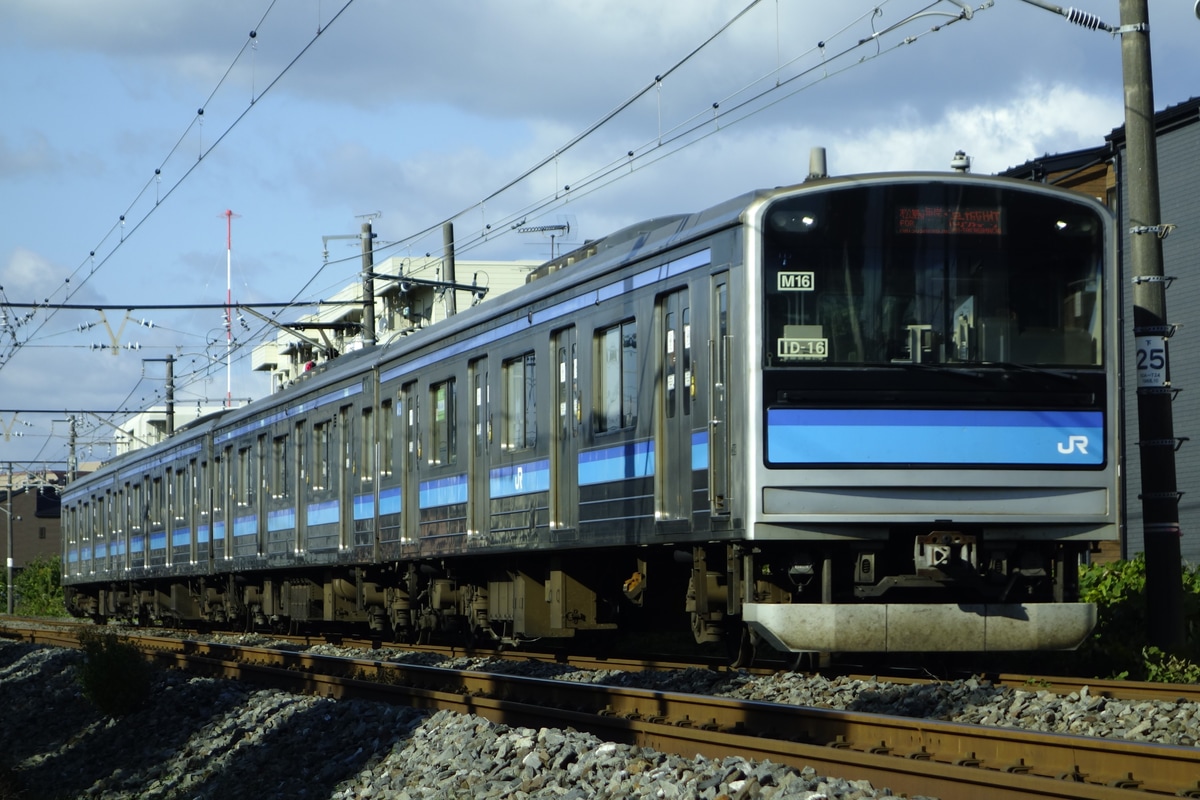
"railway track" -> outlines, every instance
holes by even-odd
[[[665,671],[701,668],[720,671],[728,669],[720,659],[685,658],[670,654],[636,657],[621,656],[613,657],[532,650],[471,648],[455,645],[391,643],[381,639],[341,635],[272,635],[262,638],[300,650],[322,645],[333,645],[351,650],[373,651],[383,649],[427,654],[449,660],[469,656],[503,659],[508,661],[559,664],[581,670],[609,670],[635,672],[651,670]],[[1124,700],[1200,703],[1200,684],[1178,684],[1019,673],[999,672],[983,676],[995,686],[1028,691],[1046,691],[1061,695],[1077,694],[1086,689],[1090,696]],[[7,617],[0,625],[0,636],[51,643],[53,628],[64,627],[71,631],[83,622],[61,619]],[[842,677],[852,680],[881,680],[900,685],[918,686],[938,682],[937,677],[915,677],[908,673],[880,671],[871,674],[831,670],[824,673],[829,677]],[[780,671],[782,664],[741,670],[750,675],[771,675]],[[198,639],[204,639],[204,634],[186,634]],[[133,634],[146,631],[134,629],[123,633]]]
[[[302,650],[205,642],[161,636],[130,635],[129,639],[161,665],[217,677],[259,682],[294,691],[339,698],[355,697],[431,709],[448,709],[515,726],[577,728],[611,740],[689,756],[699,753],[714,758],[735,754],[885,786],[896,792],[944,798],[1127,798],[1147,795],[1200,797],[1200,749],[1044,733],[766,703],[394,663],[375,659],[315,655]],[[39,627],[23,636],[9,625],[3,634],[62,647],[77,643],[70,628]],[[1021,675],[1007,678],[1028,683]]]

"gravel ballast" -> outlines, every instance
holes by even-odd
[[[150,704],[118,720],[103,716],[82,696],[75,677],[84,656],[73,650],[0,642],[0,751],[12,797],[45,798],[305,798],[427,800],[446,798],[599,798],[863,800],[891,795],[866,783],[822,778],[812,772],[740,759],[683,758],[604,741],[575,731],[507,727],[474,716],[425,712],[385,704],[294,695],[235,682],[192,677],[176,672],[158,672]]]
[[[535,730],[498,725],[478,717],[359,701],[310,697],[174,672],[157,672],[152,701],[140,711],[115,720],[102,715],[82,696],[77,680],[82,652],[0,641],[0,765],[26,794],[0,794],[0,798],[205,798],[248,797],[429,799],[433,798],[647,798],[855,800],[892,796],[888,789],[745,759],[684,758],[602,741],[587,733],[549,729]],[[1185,702],[1123,701],[1093,696],[1086,690],[1064,696],[1034,689],[1017,690],[974,679],[908,686],[879,681],[780,673],[758,678],[741,672],[694,669],[663,673],[578,670],[558,663],[507,662],[478,658],[448,659],[393,650],[353,651],[322,645],[309,652],[512,673],[538,677],[961,722],[981,725],[1190,746],[1200,743],[1200,705]]]

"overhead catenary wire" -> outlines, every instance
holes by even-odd
[[[723,129],[787,99],[813,85],[915,41],[922,36],[945,27],[949,21],[884,48],[880,40],[941,4],[935,1],[893,25],[859,38],[832,54],[829,46],[865,19],[872,20],[889,0],[884,1],[790,60],[777,55],[775,68],[753,79],[681,121],[569,183],[566,191],[556,189],[541,198],[493,220],[491,230],[485,224],[455,244],[465,253],[504,233],[514,221],[545,214],[569,200],[594,192],[635,171],[643,169]],[[625,100],[519,174],[458,213],[403,238],[376,248],[377,253],[409,248],[447,223],[481,210],[552,163],[558,165],[563,156],[593,136],[698,55],[762,1],[753,0],[714,32]],[[69,300],[82,284],[114,256],[121,244],[136,232],[157,208],[247,114],[254,103],[253,99],[146,214],[122,232],[122,239],[96,263],[94,250],[73,274],[73,278],[92,262],[91,272],[67,295]],[[294,294],[293,302],[306,295],[328,267],[341,263],[359,262],[358,254],[322,264]],[[261,98],[316,41],[315,35],[257,97]],[[838,61],[868,44],[875,44],[875,52],[833,69]],[[818,55],[817,63],[792,75],[784,73],[803,58]],[[956,14],[944,13],[952,22],[971,17],[964,4],[946,0],[963,10]],[[248,338],[254,342],[272,327],[264,322]],[[210,102],[233,69],[231,64],[206,102]],[[248,355],[240,341],[234,350],[239,363]],[[168,156],[168,161],[189,137],[186,130]],[[335,21],[353,1],[348,0],[329,22]],[[246,41],[238,53],[241,59],[250,43]],[[124,220],[100,241],[107,241]],[[42,325],[23,341],[28,342]],[[810,80],[800,85],[796,84],[807,76]],[[440,245],[429,250],[440,253]]]
[[[693,113],[680,122],[633,147],[591,173],[569,181],[567,191],[555,190],[513,211],[492,220],[489,227],[478,230],[455,242],[459,252],[467,252],[489,240],[505,235],[516,222],[539,217],[565,203],[568,198],[578,198],[618,180],[623,172],[646,167],[718,131],[717,121],[727,127],[781,102],[810,87],[913,43],[958,21],[971,18],[973,11],[955,0],[934,0],[890,26],[858,38],[834,53],[828,53],[831,43],[865,21],[871,22],[888,0],[884,0],[828,36],[820,38],[814,46]],[[403,247],[412,247],[423,238],[439,231],[446,222],[458,222],[554,161],[583,140],[577,135],[567,143],[522,172],[520,176],[453,215],[376,250],[380,253]],[[928,29],[905,37],[885,49],[880,42],[883,36],[893,33],[920,18],[934,14],[933,10],[944,2],[954,5],[958,12],[939,12],[944,21]],[[713,35],[660,75],[664,76],[675,71],[698,53],[757,3],[751,3]],[[782,70],[813,54],[822,56],[818,63],[793,75],[779,77]],[[645,88],[600,119],[609,122],[649,90]],[[872,43],[877,52],[846,62],[846,57]],[[772,78],[776,80],[753,94],[729,105],[731,101]],[[796,87],[795,82],[811,76],[812,82]],[[754,105],[779,92],[783,93],[768,103]],[[598,126],[594,123],[585,130],[594,134]],[[831,68],[838,61],[845,62],[843,67]],[[696,135],[695,140],[685,140],[688,135]]]
[[[140,218],[133,220],[128,219],[130,213],[152,185],[156,185],[161,178],[162,169],[180,148],[190,132],[202,120],[205,106],[210,104],[252,41],[256,40],[258,31],[275,5],[276,0],[272,0],[258,25],[247,34],[247,39],[202,106],[197,111],[179,139],[126,209],[90,251],[88,255],[52,293],[52,297],[66,291],[66,300],[73,298],[87,283],[118,251],[123,244],[146,223],[153,214],[190,176],[203,161],[242,121],[259,99],[268,93],[316,42],[323,31],[328,29],[350,6],[354,0],[346,0],[323,27],[319,25],[317,31],[250,102],[234,118],[212,143],[202,149],[198,157]],[[51,310],[24,340],[29,341],[53,317],[55,312]],[[0,360],[1,371],[24,342],[15,342],[11,352]],[[104,245],[116,232],[120,232],[119,240],[103,255],[98,255]]]

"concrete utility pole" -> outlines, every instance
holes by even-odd
[[[77,437],[76,418],[73,414],[68,416],[69,430],[69,450],[67,480],[68,484],[73,483],[77,477],[78,467],[78,462],[76,449]]]
[[[365,347],[373,347],[376,343],[376,329],[373,260],[373,241],[374,235],[370,219],[361,224],[361,237],[363,280],[363,304],[362,339]]]
[[[1142,489],[1144,545],[1146,560],[1147,628],[1150,643],[1167,650],[1183,641],[1182,573],[1175,452],[1181,442],[1174,435],[1167,341],[1175,329],[1167,320],[1165,293],[1168,281],[1163,274],[1162,240],[1170,229],[1161,222],[1157,149],[1147,0],[1120,0],[1121,45],[1126,127],[1126,171],[1120,178],[1127,195],[1133,286],[1133,330],[1136,346],[1138,434]]]
[[[6,515],[7,519],[7,577],[6,581],[7,597],[7,613],[11,616],[14,612],[14,568],[13,545],[13,514],[12,505],[13,483],[13,466],[10,461],[7,466],[8,485],[6,497],[7,503]]]
[[[444,222],[443,227],[444,259],[444,270],[443,279],[450,287],[446,294],[446,317],[456,315],[456,295],[457,291],[454,287],[456,282],[455,245],[453,222]]]
[[[174,365],[176,358],[172,355],[160,359],[154,358],[143,359],[143,362],[156,362],[161,361],[166,363],[165,394],[165,435],[169,438],[175,434],[175,411],[174,392],[175,388],[174,377]]]
[[[1181,535],[1178,511],[1179,498],[1174,454],[1183,441],[1174,436],[1172,406],[1175,390],[1171,387],[1167,341],[1176,328],[1167,321],[1165,291],[1172,279],[1163,276],[1162,240],[1172,228],[1161,221],[1158,174],[1157,143],[1147,0],[1120,0],[1120,25],[1115,29],[1091,13],[1074,8],[1066,9],[1043,0],[1024,1],[1058,14],[1081,26],[1120,36],[1125,108],[1126,160],[1119,181],[1126,191],[1130,240],[1130,260],[1133,288],[1133,331],[1136,348],[1134,371],[1137,380],[1138,438],[1146,570],[1147,628],[1149,643],[1167,651],[1183,642]],[[1200,18],[1200,0],[1196,0],[1195,13]]]

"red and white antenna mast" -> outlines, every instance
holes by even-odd
[[[225,404],[226,409],[232,407],[231,374],[232,336],[232,303],[231,280],[231,267],[232,239],[231,234],[232,218],[239,216],[230,210],[226,210],[221,216],[225,216],[227,223],[227,292],[224,322],[227,336],[226,361],[227,385],[227,394]]]

